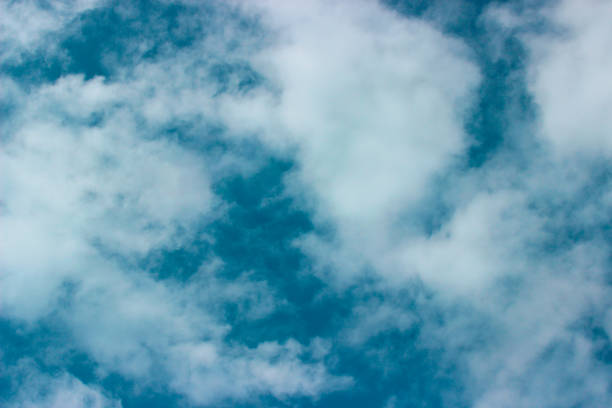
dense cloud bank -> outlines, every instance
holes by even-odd
[[[611,217],[612,89],[612,3],[600,0],[535,2],[391,1],[154,1],[132,2],[58,0],[46,2],[23,0],[0,4],[0,342],[0,401],[10,407],[295,406],[612,407]]]

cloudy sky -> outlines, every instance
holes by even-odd
[[[448,0],[138,0],[9,0],[0,2],[0,406],[10,408],[334,407],[605,408],[612,406],[612,4],[610,0],[542,0],[486,1]]]

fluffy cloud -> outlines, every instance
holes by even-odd
[[[239,123],[236,132],[258,131],[261,139],[280,151],[294,151],[299,167],[292,182],[296,189],[307,188],[306,199],[322,222],[333,222],[343,246],[349,246],[366,257],[376,258],[392,239],[389,230],[402,211],[420,199],[434,175],[445,170],[469,146],[463,131],[463,120],[479,80],[478,68],[470,61],[469,51],[460,41],[445,36],[424,21],[404,18],[375,2],[335,2],[331,4],[313,1],[296,8],[283,3],[265,2],[249,8],[275,33],[272,44],[251,57],[252,65],[268,79],[270,91],[261,90],[246,97],[227,97],[220,113],[229,124]],[[337,271],[339,277],[355,275],[356,271],[341,265]],[[312,251],[321,244],[312,236],[303,246]]]
[[[118,85],[105,85],[100,78],[84,82],[82,77],[67,77],[28,96],[15,95],[24,102],[17,106],[6,130],[9,137],[2,154],[3,182],[3,228],[6,232],[2,243],[8,254],[3,260],[5,290],[2,301],[6,309],[24,317],[35,318],[45,311],[63,280],[82,273],[91,258],[96,256],[96,247],[125,256],[142,255],[156,248],[174,246],[189,234],[195,221],[210,210],[212,197],[207,173],[201,158],[169,142],[147,137],[139,131],[134,117],[120,101],[130,97],[121,92]],[[27,287],[39,295],[28,302],[23,302],[23,292]],[[94,120],[100,120],[102,124],[92,125]],[[28,257],[31,252],[37,253],[37,257]]]
[[[67,350],[55,350],[60,354],[74,350],[85,352],[96,365],[99,378],[117,373],[144,386],[165,387],[183,395],[194,404],[213,404],[225,400],[249,400],[269,394],[281,399],[299,395],[312,396],[350,384],[350,378],[329,375],[322,355],[306,363],[301,360],[309,351],[292,339],[249,346],[224,342],[231,327],[226,321],[224,306],[235,305],[242,319],[261,319],[282,303],[263,281],[253,281],[247,271],[232,282],[217,276],[221,263],[205,264],[184,283],[175,278],[160,281],[137,265],[152,254],[184,248],[201,233],[201,227],[223,212],[211,188],[211,181],[231,165],[234,175],[246,166],[236,164],[231,153],[209,164],[216,156],[205,149],[191,149],[162,133],[166,124],[179,119],[200,123],[203,110],[195,101],[211,98],[211,86],[191,87],[198,77],[178,76],[163,70],[167,63],[137,65],[135,72],[124,72],[112,80],[99,77],[86,80],[80,75],[63,76],[53,83],[31,88],[23,87],[7,78],[3,103],[10,107],[10,114],[3,124],[2,175],[2,250],[2,316],[33,328],[52,319],[55,326],[66,329]],[[27,404],[104,403],[73,378],[50,381],[49,392]],[[198,65],[188,55],[183,62]],[[166,106],[173,107],[166,116],[162,115]]]
[[[15,384],[16,394],[8,401],[6,406],[12,408],[35,408],[39,407],[60,408],[66,407],[85,408],[121,408],[122,404],[118,401],[107,396],[98,388],[88,386],[66,372],[53,376],[41,372],[31,360],[24,359],[19,361],[17,365],[12,367],[2,367],[10,373]]]
[[[563,154],[573,154],[577,153],[596,154],[602,153],[609,155],[612,150],[612,131],[609,112],[612,107],[612,99],[607,91],[612,85],[608,72],[612,69],[612,59],[609,54],[611,31],[608,21],[612,12],[612,6],[609,2],[596,0],[584,2],[560,1],[542,9],[539,16],[551,28],[540,34],[524,33],[523,40],[530,54],[528,67],[529,87],[539,107],[542,137],[550,143]],[[497,21],[504,26],[516,29],[534,16],[523,17],[502,8],[503,13],[497,12]]]
[[[509,407],[611,406],[609,367],[598,356],[610,339],[609,244],[606,228],[612,204],[609,171],[610,98],[605,92],[610,61],[606,53],[611,8],[604,2],[591,1],[588,8],[566,0],[537,9],[492,6],[477,22],[489,32],[485,56],[496,63],[505,59],[507,39],[518,39],[528,53],[509,78],[523,76],[534,105],[511,98],[499,114],[508,125],[502,137],[522,142],[502,144],[479,168],[465,168],[473,138],[466,121],[480,101],[479,86],[486,80],[466,43],[441,31],[449,19],[434,11],[424,14],[429,20],[402,16],[376,1],[312,1],[296,5],[273,1],[232,3],[211,17],[191,2],[177,24],[185,29],[206,23],[211,32],[178,50],[166,42],[157,55],[114,68],[109,78],[65,75],[53,83],[26,86],[3,76],[2,166],[1,316],[34,327],[51,321],[65,332],[68,349],[84,352],[94,362],[99,379],[116,373],[142,387],[156,387],[180,394],[192,405],[215,405],[229,400],[252,402],[265,395],[284,401],[300,395],[316,399],[323,393],[352,386],[354,379],[329,373],[337,346],[375,357],[370,363],[383,371],[399,365],[389,350],[376,348],[376,336],[410,333],[413,349],[441,351],[443,366],[456,365],[461,396],[469,405]],[[285,193],[309,213],[315,230],[295,240],[325,288],[325,296],[349,301],[348,318],[326,333],[336,336],[339,346],[314,337],[298,342],[289,336],[246,344],[235,338],[225,309],[231,304],[243,321],[262,321],[288,304],[283,294],[248,269],[231,280],[223,275],[224,262],[213,255],[187,278],[159,277],[142,267],[143,261],[169,251],[184,249],[201,236],[208,222],[225,216],[223,198],[214,194],[216,181],[254,171],[260,158],[250,160],[233,148],[244,142],[295,164],[284,181]],[[2,44],[10,44],[2,58],[15,62],[76,17],[64,2],[42,10],[27,2],[3,6],[18,21],[29,6],[40,23],[17,34],[13,25],[5,25]],[[120,404],[68,374],[52,377],[34,370],[29,396],[19,394],[19,406],[90,403],[100,407]],[[169,130],[187,124],[192,132],[177,138]],[[396,389],[386,405],[398,406],[404,398]],[[534,34],[533,21],[546,21],[546,29]],[[595,328],[608,336],[606,341],[593,338]],[[129,49],[150,47],[145,39]],[[84,3],[74,13],[94,7]],[[425,228],[427,217],[437,219]],[[207,149],[218,142],[223,149]]]
[[[2,47],[0,54],[0,62],[19,63],[24,54],[34,52],[43,47],[54,48],[55,44],[49,37],[55,35],[80,14],[103,4],[104,0],[58,0],[45,3],[33,0],[25,1],[11,1],[3,2],[0,6],[0,43]]]
[[[493,36],[491,60],[503,58],[506,37],[518,34],[528,49],[527,82],[540,114],[536,122],[525,123],[520,100],[508,101],[506,137],[511,138],[522,132],[519,152],[504,152],[484,166],[461,174],[454,159],[465,154],[469,141],[463,133],[465,113],[479,80],[478,70],[461,43],[444,36],[423,21],[401,18],[374,3],[307,3],[299,12],[272,2],[255,8],[263,21],[275,29],[275,40],[251,61],[271,82],[270,89],[227,99],[222,114],[227,122],[242,118],[235,133],[257,132],[268,145],[294,153],[300,166],[286,182],[297,194],[303,195],[321,227],[331,226],[335,236],[330,241],[315,234],[299,239],[300,247],[309,253],[330,280],[354,285],[363,270],[371,272],[390,301],[377,304],[365,301],[356,308],[346,333],[350,344],[360,344],[389,329],[404,331],[416,327],[423,317],[422,344],[426,347],[446,349],[449,360],[466,367],[467,397],[479,406],[556,406],[562,400],[594,405],[610,399],[604,384],[610,379],[598,360],[595,343],[577,327],[589,315],[600,325],[607,303],[605,240],[597,231],[610,207],[596,198],[606,194],[609,184],[593,185],[589,175],[602,170],[581,161],[583,152],[607,152],[607,101],[603,89],[605,66],[605,16],[610,15],[604,3],[573,15],[574,2],[563,2],[551,8],[517,14],[507,8],[488,9],[486,18],[495,19],[499,33]],[[415,312],[398,308],[394,293],[413,286],[417,280],[435,295]],[[423,212],[422,207],[441,202],[450,210],[439,229],[429,233],[410,227]],[[550,16],[552,23],[564,25],[568,32],[537,35],[530,33],[532,22]],[[571,375],[558,374],[552,381],[549,374],[567,362],[590,381],[576,382]],[[456,185],[432,199],[437,175],[453,181]],[[427,321],[426,310],[438,310],[445,318],[440,326]],[[576,240],[564,237],[574,229],[591,231]],[[543,389],[560,397],[535,398]],[[573,62],[579,53],[582,66],[576,73]],[[557,388],[555,381],[574,383],[573,387]],[[586,189],[596,189],[592,198],[580,195]],[[567,83],[577,84],[570,97]],[[576,112],[588,112],[575,121]],[[564,160],[556,155],[562,148]]]
[[[254,396],[268,393],[281,400],[294,396],[318,397],[321,393],[346,388],[354,383],[350,377],[330,377],[324,364],[320,362],[313,364],[303,364],[301,357],[308,354],[321,358],[318,354],[316,341],[307,349],[293,340],[282,344],[275,342],[262,343],[254,349],[238,348],[226,351],[231,357],[220,355],[219,350],[209,344],[183,345],[176,349],[178,363],[174,367],[175,373],[172,387],[190,396],[194,403],[208,405],[228,397],[240,400],[249,400]]]

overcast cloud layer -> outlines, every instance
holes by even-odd
[[[334,0],[282,1],[211,1],[11,0],[0,5],[0,405],[10,407],[346,407],[602,408],[612,406],[612,76],[612,3],[606,0],[516,1],[503,2]]]

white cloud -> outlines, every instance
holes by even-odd
[[[583,196],[593,169],[579,159],[583,151],[607,153],[608,112],[605,45],[607,6],[601,1],[588,12],[580,11],[570,18],[577,2],[565,2],[551,12],[554,21],[575,24],[565,36],[522,36],[530,47],[529,86],[541,111],[537,125],[516,117],[520,101],[508,101],[506,137],[532,138],[541,135],[552,144],[516,143],[521,148],[538,146],[538,150],[519,152],[526,164],[516,165],[511,154],[502,154],[481,168],[448,177],[457,184],[437,198],[449,206],[449,219],[429,237],[401,225],[422,214],[418,209],[438,174],[453,172],[454,157],[464,154],[469,143],[463,132],[463,114],[469,106],[480,76],[461,42],[443,35],[425,22],[401,18],[374,2],[328,3],[312,1],[298,8],[269,1],[252,8],[273,29],[277,39],[251,60],[270,82],[270,89],[226,98],[220,115],[230,124],[242,119],[233,129],[237,133],[257,132],[262,140],[281,151],[294,153],[299,167],[286,183],[314,209],[318,226],[331,225],[337,235],[331,243],[314,234],[298,240],[331,281],[355,284],[360,271],[371,269],[392,301],[364,314],[368,301],[357,307],[347,330],[349,343],[361,344],[371,336],[394,327],[401,331],[411,329],[411,314],[397,313],[395,322],[388,317],[394,308],[393,295],[420,279],[434,295],[425,307],[439,309],[447,318],[442,325],[423,331],[423,346],[447,349],[450,360],[465,366],[469,397],[478,405],[557,406],[561,399],[589,403],[592,392],[603,402],[609,399],[608,391],[599,385],[610,378],[600,367],[589,339],[575,327],[583,317],[606,310],[605,243],[599,236],[567,242],[568,228],[598,228],[609,213],[609,206]],[[511,12],[496,13],[490,9],[488,18],[502,18],[506,36],[516,34],[519,26],[536,21],[532,11],[522,17]],[[590,379],[559,389],[554,381],[574,381],[571,374],[548,378],[565,362]],[[539,389],[556,395],[536,399]],[[574,351],[546,355],[556,347]],[[555,156],[558,147],[564,151],[564,161]],[[580,70],[575,70],[577,56],[582,54]],[[460,351],[481,345],[472,354]],[[570,96],[570,84],[577,84]]]
[[[301,345],[292,340],[267,342],[252,347],[224,341],[230,329],[221,306],[233,301],[244,319],[260,319],[284,303],[264,282],[253,281],[248,272],[232,283],[215,276],[215,264],[204,266],[188,282],[160,281],[128,264],[157,250],[178,248],[195,235],[198,224],[218,214],[211,183],[230,167],[253,168],[224,154],[220,162],[171,140],[157,137],[160,128],[174,121],[213,122],[226,126],[233,138],[256,137],[280,155],[296,158],[296,171],[286,179],[288,190],[313,210],[316,226],[331,225],[337,234],[331,242],[313,233],[297,241],[334,283],[356,283],[361,271],[371,268],[377,280],[375,290],[389,296],[386,301],[358,303],[342,334],[349,345],[359,347],[374,335],[389,330],[409,331],[432,308],[443,316],[441,324],[425,319],[420,345],[445,350],[447,357],[464,369],[467,392],[475,406],[550,407],[570,403],[610,402],[609,391],[602,385],[611,378],[594,357],[595,344],[575,327],[585,315],[607,316],[602,326],[610,332],[606,281],[606,245],[598,235],[547,250],[567,227],[597,228],[609,218],[611,190],[584,198],[592,170],[578,158],[584,152],[609,154],[609,96],[605,92],[610,62],[606,50],[608,4],[594,1],[584,9],[569,0],[546,10],[553,22],[566,28],[562,35],[523,35],[529,51],[529,86],[541,111],[538,133],[565,157],[559,161],[545,144],[538,152],[521,152],[527,164],[521,169],[505,157],[449,178],[457,184],[437,198],[449,207],[448,217],[440,228],[427,235],[404,226],[406,219],[419,216],[438,174],[453,173],[456,156],[464,155],[470,143],[462,127],[481,77],[465,45],[422,21],[401,17],[374,1],[305,2],[298,5],[270,1],[238,4],[241,12],[258,17],[267,34],[247,41],[230,55],[226,49],[231,27],[176,55],[118,71],[114,79],[68,76],[27,93],[6,78],[2,98],[15,106],[2,126],[2,210],[1,309],[4,316],[34,323],[53,311],[68,329],[71,343],[98,363],[100,377],[115,371],[144,385],[164,384],[196,404],[215,404],[225,399],[248,400],[268,393],[282,400],[297,395],[316,397],[324,392],[350,386],[351,379],[331,375],[325,365],[327,347]],[[214,61],[249,62],[265,79],[265,85],[247,93],[234,87],[217,99],[207,70]],[[52,32],[71,17],[52,21],[39,10],[43,20],[38,29],[15,38],[9,57],[38,47],[44,33]],[[426,311],[406,311],[401,298],[419,280],[432,295],[419,301]],[[57,381],[59,399],[98,393],[66,375]],[[489,10],[512,34],[524,16]],[[13,2],[10,15],[24,14]],[[203,50],[209,50],[215,57],[202,58]]]
[[[529,247],[546,237],[541,230],[541,221],[537,215],[525,210],[525,199],[520,192],[498,191],[494,193],[484,193],[474,196],[467,204],[465,208],[458,208],[452,218],[430,237],[424,237],[405,241],[398,250],[399,259],[391,258],[395,262],[399,261],[402,269],[415,271],[429,287],[463,296],[472,295],[487,288],[501,276],[511,277],[524,271],[525,264],[533,254]]]
[[[183,284],[175,279],[159,280],[134,266],[155,251],[176,249],[188,245],[202,224],[218,215],[217,200],[211,190],[211,179],[235,162],[229,153],[222,162],[210,163],[206,152],[188,149],[177,142],[160,136],[161,127],[171,120],[190,118],[196,123],[203,110],[193,100],[210,98],[210,88],[204,84],[192,89],[194,77],[178,77],[174,71],[163,73],[163,64],[137,66],[138,77],[129,72],[115,80],[68,75],[55,82],[26,91],[7,79],[11,86],[3,98],[11,103],[11,114],[3,127],[6,132],[1,155],[2,177],[2,247],[6,254],[0,262],[2,294],[2,316],[35,325],[52,314],[67,331],[68,349],[83,351],[96,363],[100,378],[115,372],[137,382],[139,387],[158,386],[175,390],[193,403],[215,404],[225,400],[250,400],[267,393],[283,399],[295,395],[315,397],[324,392],[350,385],[349,378],[332,376],[326,369],[323,355],[310,362],[302,362],[302,346],[291,340],[283,344],[267,343],[249,348],[239,343],[226,345],[225,338],[231,328],[226,322],[224,304],[235,304],[242,320],[259,319],[271,313],[281,302],[264,282],[253,281],[247,271],[232,283],[217,277],[214,264],[204,267]],[[170,115],[160,118],[149,106],[175,106]],[[60,392],[57,401],[63,402],[71,395]],[[186,56],[185,63],[194,63]]]
[[[55,44],[50,39],[80,14],[103,4],[103,0],[54,0],[47,2],[42,2],[34,0],[26,0],[24,1],[5,1],[0,4],[0,43],[2,51],[0,51],[0,62],[19,63],[24,54],[31,53],[41,49],[54,48]]]
[[[24,317],[34,318],[45,311],[62,280],[82,274],[91,257],[96,257],[96,245],[124,256],[143,255],[155,248],[174,247],[186,236],[190,236],[195,222],[211,210],[212,197],[207,170],[201,157],[167,141],[152,138],[140,131],[129,106],[120,101],[130,97],[116,85],[105,85],[100,78],[85,82],[81,77],[67,77],[28,96],[20,95],[23,105],[18,105],[16,114],[11,117],[7,141],[2,152],[3,186],[3,246],[8,252],[1,265],[8,272],[1,276],[6,288],[2,301],[5,307]],[[36,287],[37,297],[24,303],[21,288]],[[92,126],[87,123],[96,114],[103,115],[102,124]]]
[[[549,31],[542,35],[526,35],[524,41],[530,53],[528,65],[530,88],[541,113],[542,136],[563,154],[585,153],[610,155],[612,151],[612,124],[609,113],[612,109],[612,97],[609,90],[612,86],[612,80],[609,73],[612,69],[612,57],[609,50],[612,45],[612,28],[609,22],[612,17],[612,4],[606,1],[592,0],[581,2],[566,0],[543,10],[546,21],[554,26],[554,30]]]
[[[330,377],[324,364],[319,361],[313,364],[304,364],[299,356],[309,351],[295,341],[291,340],[283,344],[268,342],[260,344],[255,349],[237,348],[229,352],[231,357],[221,356],[216,348],[210,344],[184,345],[177,349],[178,361],[184,362],[187,358],[188,364],[181,363],[174,366],[176,371],[172,387],[190,396],[195,403],[208,405],[229,396],[235,399],[248,399],[253,395],[268,393],[282,400],[296,395],[316,397],[323,392],[346,388],[352,384],[350,377]],[[314,345],[310,347],[315,352],[319,349]],[[218,359],[226,359],[220,365]]]
[[[121,408],[122,404],[118,401],[105,395],[99,388],[88,386],[66,372],[54,375],[42,373],[31,360],[23,359],[15,366],[6,368],[19,383],[15,384],[17,392],[8,402],[7,408],[64,408],[68,407],[75,408]]]
[[[237,132],[258,131],[262,140],[281,151],[294,151],[300,167],[289,183],[298,190],[304,185],[308,190],[305,196],[323,222],[330,222],[337,227],[341,245],[359,249],[356,253],[375,259],[391,239],[389,231],[401,211],[420,198],[435,174],[446,169],[468,144],[463,131],[463,116],[469,107],[473,90],[480,80],[478,70],[470,60],[468,50],[460,41],[445,36],[425,22],[401,17],[376,2],[326,2],[311,1],[297,7],[280,2],[266,2],[250,7],[275,34],[271,44],[250,59],[254,67],[270,81],[271,93],[261,90],[250,95],[227,97],[221,107],[221,115]],[[338,275],[351,276],[356,272],[339,266]],[[303,245],[312,249],[320,244],[310,242]]]
[[[388,296],[383,300],[371,300],[358,305],[354,308],[351,322],[347,324],[345,330],[339,337],[353,346],[358,346],[362,345],[371,338],[389,330],[405,331],[418,326],[417,315],[414,310],[408,310],[404,304],[396,298],[407,298],[406,293],[394,298]]]

